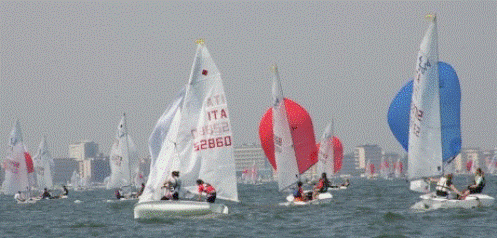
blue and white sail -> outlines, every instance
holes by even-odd
[[[456,73],[450,65],[438,61],[437,25],[435,16],[428,16],[430,25],[421,43],[416,65],[416,77],[401,89],[392,102],[388,114],[388,123],[395,137],[408,152],[408,179],[416,180],[428,177],[439,176],[443,174],[445,165],[460,152],[461,144],[460,121],[460,99],[461,99],[459,82]],[[419,191],[421,190],[413,187],[423,187],[421,182],[418,186],[411,187],[411,189]]]

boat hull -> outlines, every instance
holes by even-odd
[[[228,214],[228,207],[223,204],[217,204],[204,202],[190,201],[149,201],[135,204],[134,211],[134,219],[146,219],[167,218],[173,216],[187,216],[204,215],[212,213],[217,213]]]
[[[422,209],[426,209],[430,210],[433,209],[446,208],[444,209],[451,208],[461,208],[468,209],[480,207],[488,207],[492,206],[495,200],[494,198],[485,194],[471,194],[467,196],[464,200],[453,199],[449,199],[444,197],[437,197],[434,193],[425,194],[420,196],[422,200],[414,205],[413,208]]]
[[[289,206],[301,206],[308,205],[319,204],[330,203],[333,197],[331,193],[325,192],[327,193],[322,193],[318,194],[318,198],[310,201],[294,201],[294,199],[293,195],[288,195],[286,198],[287,202],[283,203],[280,203],[280,205]]]

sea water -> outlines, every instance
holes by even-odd
[[[334,199],[329,204],[294,207],[279,206],[288,194],[277,192],[277,183],[269,183],[258,185],[239,184],[240,203],[219,201],[229,206],[230,211],[228,215],[212,215],[197,217],[175,217],[163,220],[139,221],[133,219],[133,206],[136,201],[108,202],[114,196],[112,190],[70,191],[68,199],[42,200],[34,204],[18,204],[13,200],[13,196],[0,195],[0,237],[494,237],[497,232],[497,204],[487,208],[465,209],[443,209],[423,212],[411,210],[410,207],[419,200],[419,194],[408,190],[408,183],[403,179],[385,180],[381,179],[373,180],[358,178],[350,178],[351,184],[347,190],[331,191]],[[497,197],[497,177],[488,177],[484,193]],[[469,176],[456,176],[455,185],[461,189],[470,183]]]

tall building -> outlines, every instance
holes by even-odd
[[[264,179],[272,179],[273,173],[272,168],[267,159],[261,146],[256,144],[244,144],[240,146],[235,146],[234,151],[234,155],[237,177],[241,177],[244,170],[250,169],[255,165],[258,171],[259,176]]]
[[[91,158],[97,158],[99,153],[98,144],[92,141],[86,140],[79,142],[73,143],[69,145],[69,152],[70,158],[74,158],[79,164],[79,172],[82,178],[90,181],[92,177],[91,164]]]
[[[482,161],[481,151],[480,148],[462,148],[461,151],[461,155],[463,163],[465,167],[466,168],[460,171],[463,173],[471,173],[469,166],[472,162],[473,163],[475,168],[482,167],[482,169],[484,164]]]
[[[79,172],[79,162],[77,161],[73,158],[54,158],[54,162],[53,179],[54,185],[58,185],[62,184],[63,185],[68,184],[70,180],[73,173],[75,171]]]
[[[93,182],[99,182],[99,183],[103,182],[106,177],[110,176],[111,171],[110,167],[109,158],[108,156],[103,156],[101,153],[101,155],[95,158],[91,158],[90,160],[91,168],[90,167],[92,183]]]
[[[369,163],[374,164],[375,168],[379,168],[383,154],[382,148],[380,146],[376,145],[360,145],[362,146],[357,146],[354,150],[355,167],[358,170],[364,171],[366,166],[366,162],[369,161]]]

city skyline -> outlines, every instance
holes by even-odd
[[[436,13],[438,18],[440,60],[451,64],[458,74],[462,93],[461,124],[463,147],[497,148],[497,138],[493,134],[497,125],[493,119],[497,114],[496,69],[497,2],[367,2],[132,2],[72,2],[1,2],[1,32],[0,143],[2,160],[7,154],[7,142],[15,120],[19,119],[26,145],[32,154],[45,134],[50,152],[56,158],[67,157],[69,144],[84,140],[91,140],[99,144],[101,153],[108,154],[116,133],[116,126],[124,112],[127,116],[129,133],[135,142],[141,158],[148,156],[148,138],[156,122],[182,86],[187,82],[195,51],[195,40],[202,37],[221,73],[228,103],[235,145],[258,143],[258,122],[271,103],[271,64],[278,64],[284,95],[302,105],[312,117],[316,139],[320,137],[327,123],[334,119],[336,134],[342,141],[346,155],[359,145],[376,144],[388,152],[405,153],[389,131],[386,119],[388,107],[397,92],[414,75],[417,50],[429,23],[422,18],[429,13]]]

